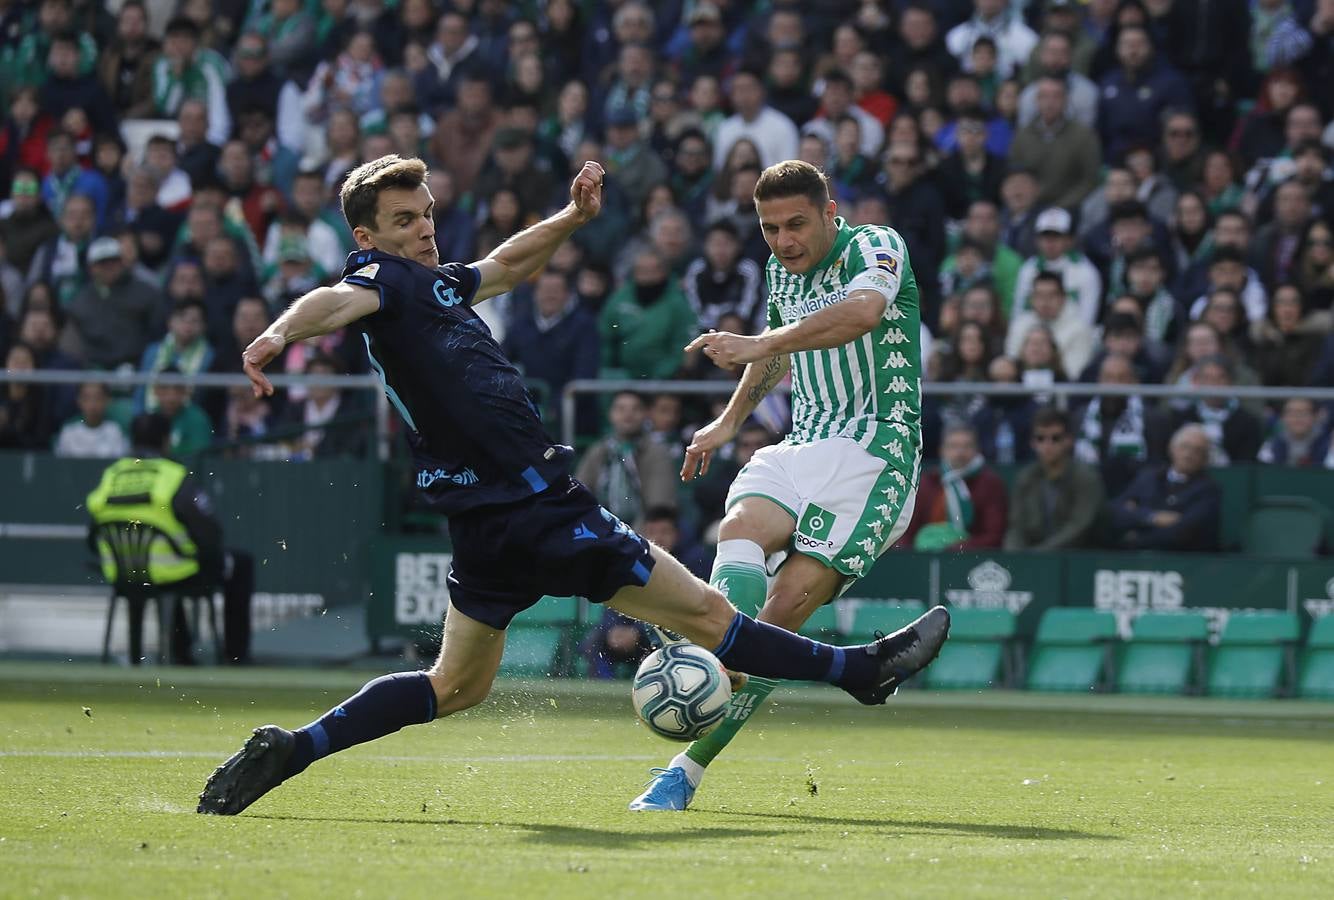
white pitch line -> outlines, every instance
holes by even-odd
[[[635,761],[649,761],[660,757],[645,755],[585,755],[534,754],[481,757],[396,756],[360,756],[355,758],[367,761],[388,762],[477,764],[482,763],[596,762]],[[105,759],[125,758],[130,759],[216,758],[226,751],[74,751],[52,750],[0,750],[0,758]]]

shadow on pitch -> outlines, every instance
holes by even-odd
[[[839,818],[781,813],[746,812],[728,809],[713,811],[720,815],[789,821],[805,824],[879,829],[909,833],[925,832],[996,838],[1010,840],[1069,840],[1074,839],[1097,840],[1121,840],[1119,836],[1086,832],[1078,830],[1003,824],[882,819]]]
[[[306,822],[336,822],[349,824],[455,826],[472,828],[483,827],[518,832],[521,840],[554,846],[633,850],[660,847],[664,842],[680,844],[721,839],[763,838],[792,833],[791,829],[708,826],[683,830],[677,828],[628,831],[526,822],[521,823],[490,820],[387,818],[250,814],[244,818]],[[828,819],[812,821],[836,822]]]

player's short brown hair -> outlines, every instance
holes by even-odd
[[[829,187],[826,176],[821,170],[807,162],[799,160],[787,160],[765,168],[756,183],[753,196],[756,202],[796,196],[805,196],[819,209],[823,210],[830,199]]]
[[[345,180],[340,192],[340,199],[344,216],[350,227],[354,229],[359,226],[377,228],[376,218],[380,193],[388,189],[414,190],[424,184],[428,175],[427,165],[419,158],[403,158],[393,153],[363,164],[352,171]]]

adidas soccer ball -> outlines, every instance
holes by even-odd
[[[692,643],[668,644],[648,655],[639,667],[633,683],[632,701],[639,718],[655,733],[671,740],[692,741],[706,735],[720,724],[725,717],[732,692],[730,680],[722,664],[712,653]]]

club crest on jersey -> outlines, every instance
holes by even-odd
[[[376,276],[380,267],[380,263],[372,263],[362,267],[353,273],[351,277],[357,277],[364,278],[368,280],[373,280]]]

